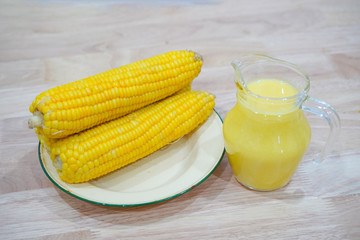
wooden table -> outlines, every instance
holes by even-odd
[[[127,1],[50,1],[0,0],[0,174],[0,239],[360,239],[360,30],[360,4],[358,0],[333,1],[320,0],[290,1],[245,0]],[[342,131],[329,158],[320,165],[314,165],[310,159],[324,144],[328,131],[326,122],[314,116],[309,116],[313,134],[311,144],[292,181],[283,189],[266,193],[247,190],[236,182],[232,174],[226,154],[212,175],[200,185],[188,192],[171,200],[151,205],[127,208],[101,206],[82,201],[68,195],[55,187],[40,168],[37,150],[38,141],[33,131],[27,128],[28,107],[37,94],[51,87],[83,78],[128,63],[168,51],[178,49],[192,49],[202,54],[204,58],[203,70],[193,84],[194,88],[209,91],[216,95],[216,109],[223,119],[235,102],[234,74],[229,62],[241,55],[249,53],[262,53],[298,64],[308,73],[312,81],[310,95],[328,102],[336,108],[342,120]]]

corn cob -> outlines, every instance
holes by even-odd
[[[49,138],[41,133],[42,132],[38,130],[40,129],[35,129],[35,133],[36,133],[38,137],[40,142],[48,149],[46,150],[50,150],[49,147],[51,147],[58,142],[59,142],[59,139],[55,138]],[[176,94],[178,95],[188,91],[191,91],[191,85],[189,84],[174,94]],[[88,131],[86,134],[91,137],[96,136],[97,132],[95,131]],[[132,117],[135,117],[137,113],[135,112],[134,111]],[[137,112],[140,113],[140,111]]]
[[[50,138],[62,138],[84,130],[105,122],[125,115],[142,107],[169,96],[189,84],[200,73],[202,64],[202,57],[198,54],[191,51],[173,51],[133,63],[71,83],[56,87],[48,90],[38,95],[31,105],[29,110],[33,115],[28,122],[29,128],[37,128],[37,133]]]
[[[62,180],[69,183],[76,183],[85,182],[104,175],[136,161],[150,154],[166,145],[190,132],[207,119],[215,105],[214,96],[206,92],[198,91],[186,91],[169,97],[161,101],[147,106],[121,118],[102,124],[90,129],[63,139],[51,139],[48,148],[50,152],[50,156]]]

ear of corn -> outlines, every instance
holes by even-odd
[[[45,135],[43,135],[42,131],[38,130],[40,129],[35,129],[35,133],[36,133],[40,142],[46,147],[48,151],[50,149],[48,148],[59,142],[59,139],[55,138],[50,138]],[[191,86],[190,84],[188,85],[177,92],[175,94],[179,95],[188,91],[191,91]],[[88,131],[85,133],[86,130],[82,133],[92,137],[96,136],[99,133],[96,131]],[[135,110],[132,114],[133,119],[136,116],[142,112],[138,110],[137,113]],[[99,126],[102,124],[98,125],[98,129],[102,128]],[[127,119],[129,118],[124,118]]]
[[[156,103],[150,105],[136,111],[121,118],[102,124],[90,129],[63,139],[50,139],[50,141],[43,141],[48,147],[52,159],[61,179],[69,183],[78,183],[87,181],[104,175],[129,164],[154,152],[169,143],[181,137],[195,129],[198,125],[205,121],[211,113],[214,106],[214,96],[206,92],[196,91],[181,91],[181,92]]]
[[[38,134],[48,138],[62,138],[127,114],[145,106],[169,96],[188,85],[200,72],[202,64],[202,59],[200,55],[191,51],[173,51],[127,65],[71,83],[60,86],[47,90],[36,97],[30,108],[30,112],[33,113],[33,117],[29,119],[29,128],[36,128]]]

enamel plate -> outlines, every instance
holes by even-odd
[[[136,162],[102,177],[85,183],[77,184],[69,184],[61,180],[58,175],[46,150],[39,143],[39,157],[41,165],[45,173],[52,182],[63,191],[79,199],[101,205],[120,206],[135,206],[155,203],[167,200],[180,195],[190,190],[202,182],[211,175],[222,159],[224,152],[224,143],[222,133],[222,121],[219,115],[214,111],[203,125],[191,133],[170,144],[148,156]]]

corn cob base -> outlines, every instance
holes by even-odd
[[[101,176],[134,162],[150,154],[177,139],[192,131],[207,119],[212,112],[214,105],[214,96],[205,92],[197,91],[188,91],[175,95],[157,103],[148,106],[117,120],[101,125],[87,131],[56,141],[49,142],[47,147],[51,152],[51,157],[55,166],[58,170],[60,178],[64,181],[70,183],[76,183],[85,182]]]

